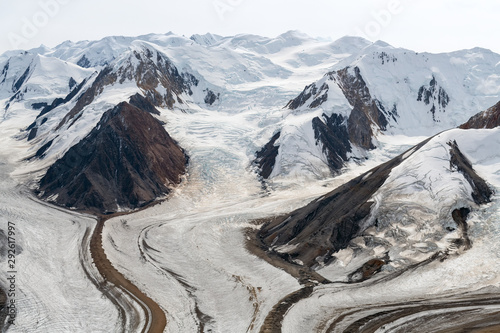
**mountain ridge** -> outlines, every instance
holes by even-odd
[[[160,122],[139,106],[148,105],[147,110],[155,109],[145,98],[137,96],[130,103],[122,102],[112,109],[105,112],[95,128],[83,139],[52,165],[41,180],[37,191],[41,198],[69,208],[103,214],[125,210],[132,210],[148,204],[169,193],[171,184],[178,184],[186,170],[187,158],[182,150],[164,129]]]
[[[141,39],[112,37],[91,43],[64,43],[58,50],[43,48],[30,54],[14,54],[6,70],[4,59],[0,63],[0,134],[3,146],[0,152],[0,237],[15,222],[16,239],[21,248],[19,270],[37,275],[37,280],[18,275],[23,294],[15,327],[44,331],[121,330],[145,326],[160,317],[148,316],[148,309],[166,313],[168,330],[254,332],[270,330],[296,332],[374,329],[388,330],[402,326],[418,333],[424,320],[427,331],[493,327],[498,324],[499,248],[500,128],[496,127],[498,98],[498,55],[479,49],[431,55],[348,37],[338,41],[321,41],[293,32],[274,38],[245,35],[228,38],[212,35],[196,36],[195,40],[172,34],[151,34]],[[120,271],[125,277],[123,286],[114,286],[107,277]],[[148,306],[126,296],[141,294],[154,296]],[[255,238],[260,242],[254,255],[245,246]],[[96,271],[95,258],[104,258],[105,265]],[[42,65],[31,66],[33,58],[38,56]],[[469,129],[455,128],[464,123]]]
[[[76,64],[84,54],[91,67],[81,68],[80,76],[67,74],[68,78],[56,84],[59,99],[26,95],[3,89],[9,107],[21,108],[21,104],[29,101],[33,109],[40,107],[44,110],[43,118],[37,113],[36,123],[28,127],[30,138],[36,146],[35,151],[43,148],[52,140],[61,140],[48,132],[69,129],[72,145],[89,132],[106,109],[137,93],[142,94],[157,107],[188,110],[207,109],[221,110],[272,109],[267,126],[261,129],[262,135],[270,138],[279,131],[282,135],[267,148],[277,147],[277,154],[262,154],[273,156],[273,163],[267,164],[266,180],[302,174],[318,178],[327,177],[366,159],[372,149],[377,149],[380,135],[431,135],[450,127],[456,127],[475,113],[470,105],[483,105],[482,110],[500,99],[500,91],[494,87],[499,55],[478,48],[435,55],[396,48],[382,42],[370,43],[358,37],[345,37],[333,42],[320,41],[296,31],[291,31],[272,38],[244,34],[231,37],[204,35],[211,43],[197,43],[192,39],[172,34],[152,34],[135,37],[107,37],[97,41],[65,42],[52,49],[39,49],[47,55],[36,56],[59,63],[65,62]],[[19,82],[19,91],[29,89],[31,78],[22,74],[31,69],[25,64],[15,73],[5,65],[1,73],[13,83]],[[298,95],[295,91],[300,83],[322,72],[323,77],[304,88]],[[68,82],[82,88],[71,97]],[[57,153],[50,147],[44,155],[53,156]],[[326,51],[338,50],[326,57]],[[263,147],[256,147],[255,153]]]

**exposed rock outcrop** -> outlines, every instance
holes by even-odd
[[[435,116],[436,112],[445,112],[445,109],[448,104],[450,100],[449,96],[443,88],[437,84],[436,78],[433,76],[428,86],[420,86],[417,97],[417,101],[422,101],[427,105],[431,105],[429,112],[432,113],[433,120],[436,121]]]
[[[258,233],[258,238],[264,247],[272,249],[284,259],[291,262],[300,262],[306,266],[311,267],[320,262],[327,263],[332,259],[332,254],[347,247],[350,242],[362,231],[362,223],[369,214],[373,203],[370,199],[373,195],[385,181],[393,168],[399,165],[403,160],[403,154],[381,165],[337,188],[324,196],[291,213],[276,219],[264,225]],[[412,154],[425,144],[428,139],[417,146],[411,153]]]
[[[471,195],[475,203],[479,205],[490,202],[490,198],[493,193],[487,184],[474,170],[471,163],[462,153],[457,145],[456,141],[447,143],[450,147],[450,168],[455,169],[464,175],[465,179],[467,180],[471,187],[472,191]]]
[[[138,108],[148,112],[155,115],[160,115],[160,113],[146,98],[141,95],[137,93],[137,94],[134,95],[130,97],[130,99],[129,103],[134,106]]]
[[[452,217],[461,233],[461,238],[455,240],[455,244],[458,246],[463,246],[466,250],[470,248],[472,243],[468,235],[468,228],[467,219],[470,212],[470,209],[466,207],[461,207],[463,208],[453,210]]]
[[[207,89],[203,91],[207,93],[206,94],[204,100],[205,104],[212,105],[215,101],[219,100],[220,94],[220,93],[215,94],[212,90],[208,89]]]
[[[484,111],[477,114],[472,117],[465,123],[460,126],[460,128],[465,129],[469,129],[476,128],[474,129],[487,128],[494,128],[500,125],[500,101],[498,103]]]
[[[365,263],[358,269],[348,275],[348,281],[352,283],[353,282],[360,282],[364,281],[368,279],[373,275],[380,271],[386,263],[384,260],[378,259],[371,259]]]
[[[489,202],[493,193],[489,186],[473,169],[471,162],[463,155],[455,141],[449,142],[449,160],[451,172],[462,174],[464,179],[458,186],[465,188],[464,181],[470,185],[471,190],[470,197],[464,192],[465,197],[446,203],[449,213],[434,221],[433,230],[419,236],[424,241],[414,242],[408,240],[409,234],[399,229],[398,222],[405,227],[414,222],[418,226],[419,221],[413,221],[412,216],[419,210],[430,214],[433,210],[416,202],[397,201],[396,205],[388,203],[386,195],[395,195],[396,188],[402,188],[400,183],[387,182],[392,173],[393,169],[408,159],[405,169],[412,163],[408,158],[419,151],[433,138],[429,138],[397,157],[367,172],[303,207],[283,216],[277,217],[263,225],[256,237],[258,245],[273,257],[279,257],[290,264],[313,269],[327,265],[350,253],[355,257],[361,254],[371,256],[373,252],[363,250],[378,248],[378,254],[347,276],[347,282],[359,282],[369,278],[392,260],[401,260],[394,253],[390,256],[388,251],[404,251],[412,248],[429,254],[427,259],[444,258],[459,249],[468,250],[472,244],[468,235],[467,216],[475,208],[474,204],[456,207],[454,204],[472,202],[479,205]],[[449,239],[451,247],[433,253],[437,248],[431,241],[457,230],[457,239]],[[391,215],[394,210],[408,213],[408,217]],[[457,225],[445,227],[450,220]],[[348,249],[338,257],[337,252]],[[424,213],[419,219],[426,220]],[[424,252],[422,244],[427,247]],[[421,176],[410,176],[417,179]]]
[[[77,83],[73,77],[70,77],[69,82],[68,80],[68,85],[70,90],[70,92]]]
[[[471,196],[476,204],[479,205],[490,202],[493,192],[487,184],[474,170],[471,163],[463,154],[460,150],[456,141],[448,142],[450,148],[450,168],[462,173],[464,177],[472,188]],[[470,248],[472,243],[468,235],[468,228],[467,219],[471,209],[468,207],[461,207],[463,208],[453,210],[452,217],[461,233],[461,238],[455,239],[455,245],[463,247],[466,250]]]
[[[112,68],[106,67],[100,72],[92,84],[78,99],[75,105],[69,112],[61,121],[56,128],[56,130],[60,129],[64,125],[72,120],[74,124],[74,118],[78,119],[77,115],[83,110],[83,108],[93,102],[95,97],[103,91],[105,86],[110,85],[116,82],[117,78],[116,74],[112,72]]]
[[[89,134],[52,165],[40,182],[39,195],[44,199],[62,206],[95,213],[106,213],[139,208],[170,192],[170,186],[179,183],[187,162],[184,152],[168,134],[159,121],[148,112],[126,102],[122,102],[112,109],[105,112],[98,124]]]
[[[309,85],[295,98],[289,101],[285,107],[292,110],[303,107],[313,109],[318,107],[328,100],[329,84],[336,84],[340,88],[352,109],[347,117],[333,111],[330,116],[326,114],[312,119],[312,126],[317,145],[321,146],[332,174],[338,173],[349,159],[349,154],[352,150],[353,145],[367,150],[376,148],[372,141],[374,136],[373,127],[385,131],[388,124],[387,117],[393,116],[394,120],[397,113],[395,105],[391,112],[387,112],[380,102],[371,96],[369,89],[362,76],[358,67],[347,67],[341,70],[325,74],[326,81],[320,85],[315,83]],[[259,153],[259,155],[272,154],[265,149],[273,149],[273,145],[267,144]],[[270,175],[272,170],[265,173]],[[265,179],[264,174],[260,173]]]
[[[373,135],[372,124],[384,131],[388,123],[385,113],[385,109],[381,106],[380,102],[372,97],[358,67],[351,68],[347,67],[343,69],[335,72],[330,72],[326,76],[338,85],[349,103],[353,108],[346,122],[349,135],[349,139],[353,144],[366,149],[373,149],[374,147],[371,141]],[[290,109],[296,109],[307,104],[307,108],[315,108],[323,104],[328,98],[329,85],[325,82],[318,88],[315,83],[308,85],[299,96],[289,101],[286,107]]]
[[[188,73],[180,73],[174,65],[164,54],[146,47],[139,50],[134,50],[131,57],[122,63],[117,72],[119,82],[122,83],[126,80],[135,81],[150,102],[156,106],[172,108],[174,103],[178,102],[182,104],[184,102],[179,98],[182,93],[192,95],[191,86],[197,86],[199,82],[197,78]],[[165,92],[159,92],[163,89],[156,89],[161,86],[165,88]]]
[[[104,68],[99,74],[91,86],[78,100],[76,104],[58,125],[57,130],[68,123],[73,124],[84,107],[92,103],[96,97],[102,93],[106,87],[117,83],[122,84],[128,81],[135,82],[148,101],[152,103],[154,106],[172,108],[175,103],[184,103],[180,96],[184,93],[192,96],[191,87],[197,86],[199,82],[197,78],[188,73],[180,73],[170,60],[163,54],[153,49],[146,47],[141,48],[131,51],[129,56]]]
[[[8,60],[7,62],[3,68],[1,74],[0,72],[0,77],[1,79],[0,84],[3,84],[6,80],[10,64],[10,63]]]
[[[279,145],[276,144],[276,142],[279,138],[281,134],[280,132],[276,132],[270,140],[261,150],[256,153],[256,158],[253,164],[257,165],[260,176],[266,179],[269,177],[272,172],[279,149]]]
[[[372,124],[384,131],[388,123],[384,114],[380,108],[377,100],[372,97],[368,88],[361,75],[358,67],[354,67],[353,73],[348,68],[338,71],[336,76],[336,80],[350,104],[353,108],[347,122],[349,137],[351,142],[360,147],[367,149],[371,149],[375,148],[372,142],[373,133],[372,128]]]
[[[351,143],[350,142],[346,124],[346,120],[342,115],[333,114],[330,118],[324,114],[322,116],[325,122],[316,116],[312,121],[312,124],[316,141],[321,144],[323,152],[331,169],[332,173],[337,173],[348,159],[348,153],[352,151]]]
[[[308,105],[309,108],[314,108],[319,106],[327,100],[328,93],[329,87],[327,83],[322,84],[318,89],[316,83],[312,83],[304,88],[304,90],[295,98],[289,101],[285,107],[294,110],[304,105],[308,102],[311,101]],[[329,73],[331,74],[326,75],[333,75],[333,73]]]
[[[22,74],[14,84],[12,88],[12,91],[15,92],[19,91],[19,90],[23,84],[28,78],[29,74],[30,74],[31,66],[28,66],[24,73]]]
[[[87,58],[85,54],[78,60],[77,65],[84,68],[90,68],[92,65],[89,59]]]

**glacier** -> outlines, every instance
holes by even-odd
[[[480,48],[444,54],[418,53],[349,36],[334,42],[320,41],[298,32],[289,32],[274,38],[246,35],[228,37],[207,35],[188,38],[170,33],[130,37],[109,37],[99,41],[66,42],[56,47],[0,56],[0,136],[3,142],[0,151],[0,230],[6,230],[8,221],[17,223],[17,324],[2,328],[9,332],[103,332],[140,331],[148,316],[129,293],[119,291],[112,301],[100,288],[105,284],[89,254],[89,238],[97,223],[95,216],[54,206],[38,199],[32,191],[47,168],[93,129],[104,112],[138,92],[146,96],[133,79],[108,85],[81,111],[81,117],[71,126],[56,128],[107,65],[117,70],[137,53],[148,49],[170,60],[180,73],[191,73],[200,83],[177,96],[184,102],[158,106],[165,129],[185,149],[190,161],[185,179],[166,199],[151,207],[107,219],[102,236],[103,248],[114,267],[164,310],[167,320],[166,332],[261,332],[269,314],[287,296],[304,288],[293,276],[248,251],[249,232],[260,229],[260,221],[292,212],[432,136],[436,137],[402,162],[373,197],[384,227],[405,230],[412,238],[408,243],[393,239],[390,248],[364,246],[365,256],[355,257],[349,248],[338,253],[336,262],[316,270],[335,283],[314,285],[311,294],[290,305],[283,317],[282,332],[341,332],[383,312],[390,314],[388,324],[379,324],[377,332],[418,331],[419,318],[430,318],[427,329],[467,324],[467,320],[453,322],[455,313],[474,313],[481,319],[500,312],[496,296],[500,287],[499,244],[500,133],[498,129],[453,129],[478,112],[486,109],[500,100],[498,85],[500,55]],[[332,174],[321,146],[315,138],[311,122],[313,118],[336,113],[348,116],[353,106],[327,74],[341,69],[358,67],[373,96],[389,111],[396,104],[397,116],[389,120],[386,132],[374,127],[374,149],[353,148],[352,158],[338,174]],[[467,204],[473,208],[467,220],[472,248],[453,252],[448,258],[394,274],[409,261],[426,261],[435,249],[445,250],[455,233],[434,240],[435,232],[453,225],[448,212]],[[474,205],[466,178],[450,169],[449,142],[453,140],[494,192],[490,204]],[[256,152],[280,129],[279,154],[270,180],[260,180],[252,163]],[[393,262],[370,280],[346,285],[345,277],[371,256],[390,251]],[[84,86],[74,98],[47,113],[34,141],[27,141],[26,128],[35,121],[40,111],[32,106],[36,103],[50,103],[56,98],[64,98],[71,92],[70,79]],[[329,84],[328,99],[318,107],[309,107],[312,99],[295,111],[284,107],[314,81],[317,87]],[[445,108],[432,113],[424,95],[438,99],[440,86],[451,99]],[[53,141],[44,158],[26,160],[49,141]],[[220,96],[211,106],[204,101],[207,88]],[[0,275],[0,285],[7,286],[6,275]],[[0,266],[7,267],[6,257],[0,255]],[[374,226],[368,232],[384,238]],[[133,316],[123,316],[119,309],[126,309]],[[408,311],[391,317],[400,307]],[[394,215],[406,222],[394,223]],[[434,316],[444,315],[441,324]],[[160,85],[157,92],[167,94]],[[423,97],[417,100],[421,86]]]

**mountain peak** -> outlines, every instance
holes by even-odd
[[[193,41],[203,46],[210,46],[215,44],[221,40],[222,36],[217,35],[209,33],[207,33],[203,35],[198,34],[194,34],[189,38]]]
[[[385,48],[393,48],[393,46],[386,42],[381,40],[378,40],[374,42],[373,45],[378,47]]]
[[[148,112],[138,107],[139,103],[130,104],[122,101],[115,107],[105,112],[97,125],[90,134],[73,147],[60,159],[53,164],[41,180],[39,189],[41,197],[60,205],[86,211],[105,213],[138,208],[151,202],[160,196],[169,192],[168,184],[179,184],[181,175],[185,172],[186,158],[182,150],[171,138],[160,123]],[[155,109],[144,98],[140,98],[142,104],[149,105],[147,109]]]
[[[277,36],[277,38],[291,39],[295,39],[308,40],[313,39],[312,37],[305,33],[301,31],[297,30],[290,30]]]
[[[333,43],[336,44],[340,44],[355,45],[359,47],[363,47],[373,44],[370,41],[362,37],[357,36],[353,36],[347,35],[335,40]]]
[[[334,41],[330,44],[333,50],[339,53],[343,53],[352,54],[360,52],[360,51],[373,43],[361,37],[353,36],[345,36]]]

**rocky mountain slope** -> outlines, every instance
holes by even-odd
[[[484,128],[494,128],[500,126],[500,102],[480,113],[473,116],[465,123],[459,126],[464,129],[469,129],[473,128],[477,129]]]
[[[305,164],[295,151],[309,151],[308,163],[313,166],[306,171],[315,176],[324,175],[326,166],[333,174],[337,173],[351,161],[359,161],[367,156],[368,151],[379,146],[377,138],[381,135],[432,135],[444,130],[455,127],[464,122],[478,109],[484,109],[499,100],[499,92],[497,84],[499,56],[491,51],[480,49],[460,51],[447,54],[420,54],[407,50],[394,48],[380,41],[363,49],[355,56],[347,58],[334,66],[335,70],[329,72],[321,79],[306,86],[302,92],[286,104],[284,118],[279,129],[282,139],[275,141],[272,147],[278,147],[278,154],[274,157],[273,172],[265,172],[266,178],[298,172],[297,165]]]
[[[105,112],[95,128],[77,144],[71,148],[49,168],[46,174],[40,181],[40,196],[47,200],[69,208],[93,212],[101,214],[134,209],[145,205],[170,192],[169,186],[178,184],[185,171],[187,159],[182,150],[163,128],[162,124],[133,100],[130,101],[135,105],[124,102]],[[150,103],[142,97],[136,97],[142,104]]]
[[[298,175],[321,178],[337,173],[352,162],[361,162],[369,155],[369,151],[380,146],[377,139],[381,135],[397,135],[428,136],[463,123],[478,109],[485,109],[499,99],[497,80],[500,56],[488,50],[478,48],[443,54],[418,53],[393,47],[382,42],[372,43],[357,37],[346,37],[334,42],[319,41],[298,32],[291,31],[274,38],[246,35],[225,37],[208,34],[186,38],[170,33],[163,35],[152,34],[136,37],[108,37],[98,41],[66,42],[52,49],[40,48],[20,54],[9,52],[2,56],[2,83],[0,88],[6,108],[25,107],[42,110],[29,128],[31,140],[42,133],[64,130],[72,146],[88,134],[104,111],[139,92],[156,106],[172,109],[192,110],[197,108],[222,110],[233,113],[240,109],[254,110],[262,115],[261,137],[254,152],[265,146],[278,154],[261,152],[257,165],[266,164],[265,178],[273,179]],[[32,76],[33,68],[46,68],[41,77],[57,72],[65,74],[49,81],[57,85],[49,94],[45,91],[23,97],[37,81]],[[67,67],[56,70],[31,64],[34,59],[42,59],[41,63],[60,63]],[[54,138],[34,140],[38,150]],[[75,118],[81,125],[77,132],[72,128]],[[279,132],[281,136],[269,145],[270,140]],[[322,79],[309,83],[326,72]],[[46,126],[52,122],[58,122],[57,126]],[[70,147],[62,147],[61,154]],[[265,108],[272,111],[264,115]]]
[[[189,73],[179,71],[164,54],[143,43],[138,42],[132,44],[129,50],[97,72],[80,68],[57,59],[26,53],[10,58],[4,68],[3,93],[8,97],[5,107],[4,118],[24,111],[26,107],[37,113],[35,119],[25,130],[27,140],[34,146],[28,160],[42,168],[50,167],[40,181],[38,190],[42,198],[70,208],[101,213],[113,212],[138,208],[168,193],[170,186],[179,183],[181,174],[185,174],[186,158],[180,147],[172,140],[159,121],[146,111],[159,115],[154,106],[170,108],[187,102],[213,104],[218,96],[210,90],[197,87],[201,82]],[[53,83],[48,75],[60,75]],[[28,67],[20,71],[21,63]],[[130,104],[121,101],[130,99]],[[41,81],[49,79],[50,84]]]
[[[366,279],[383,268],[387,273],[438,258],[443,259],[452,253],[469,249],[471,245],[468,235],[467,215],[490,201],[494,192],[484,179],[491,179],[491,175],[483,172],[480,177],[472,161],[483,161],[495,157],[500,132],[497,128],[480,132],[468,132],[464,130],[453,130],[442,133],[421,143],[395,158],[368,171],[292,213],[284,215],[264,225],[258,233],[258,241],[262,247],[294,265],[308,267],[319,270],[331,264],[341,271],[347,271],[343,277],[345,281],[357,281]],[[475,147],[489,144],[491,149],[481,148],[476,151]]]
[[[30,109],[32,120],[24,129],[31,148],[28,158],[42,172],[79,144],[98,128],[105,112],[134,96],[145,109],[158,108],[154,116],[168,121],[170,111],[216,110],[231,113],[249,110],[253,119],[259,119],[257,135],[245,153],[251,165],[251,159],[263,179],[284,179],[297,176],[322,178],[337,174],[356,163],[363,163],[380,144],[382,136],[428,136],[458,125],[470,117],[473,109],[499,99],[500,92],[496,86],[500,56],[487,50],[477,48],[445,54],[419,54],[408,50],[395,48],[382,42],[370,43],[360,38],[346,37],[334,42],[321,42],[298,32],[288,32],[275,38],[246,35],[225,37],[207,34],[185,38],[173,34],[132,37],[109,37],[99,41],[66,42],[52,49],[42,48],[16,54],[12,52],[2,56],[2,78],[0,86],[5,118]],[[298,93],[300,84],[327,69],[327,74]]]

